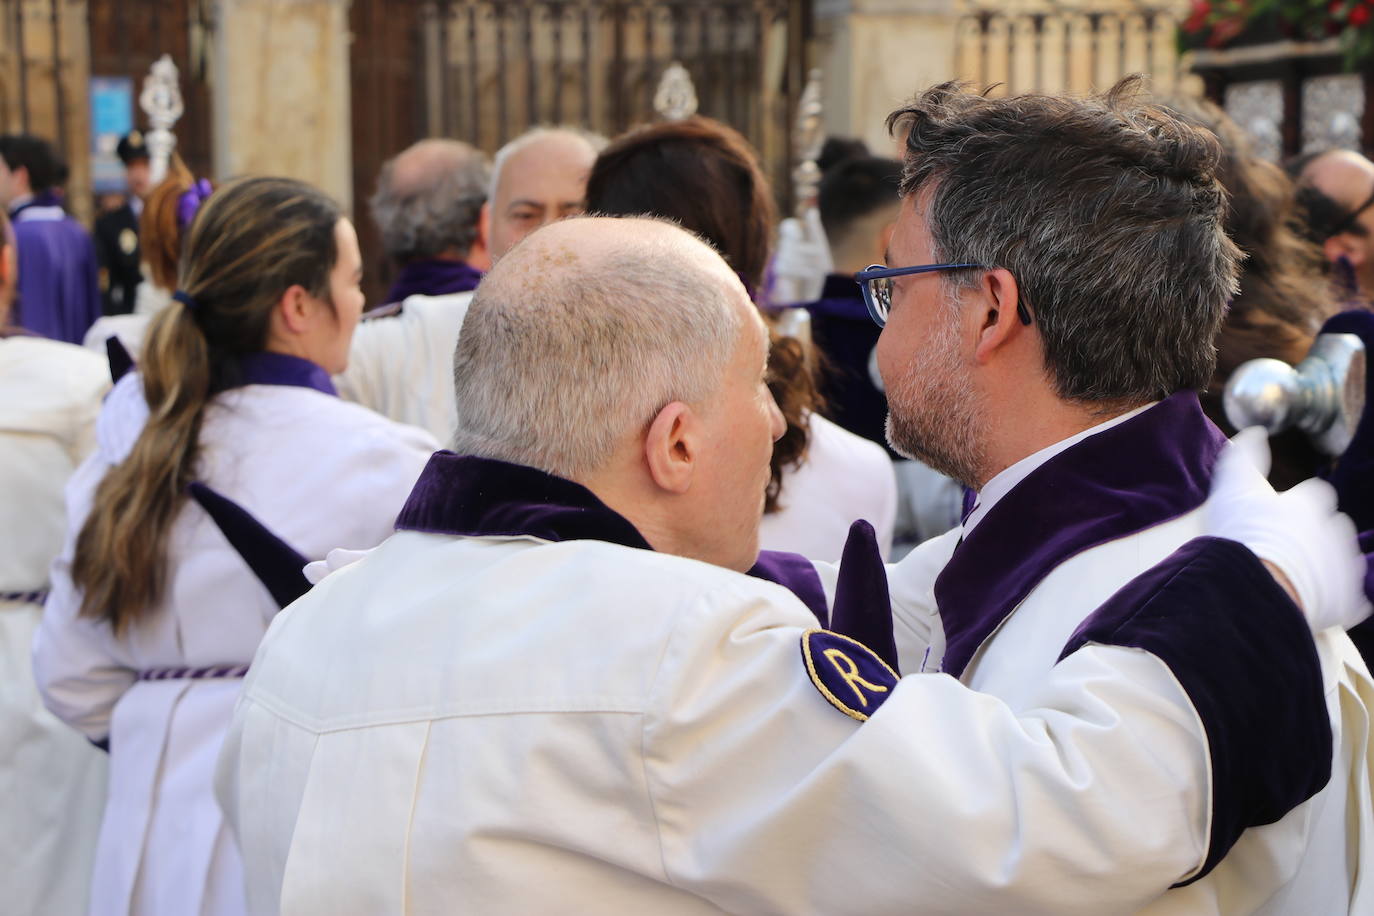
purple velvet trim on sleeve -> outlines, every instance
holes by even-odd
[[[1196,393],[1187,391],[1175,394],[1133,418],[1090,437],[1046,461],[997,502],[966,537],[936,579],[934,591],[948,642],[942,670],[959,678],[978,649],[1012,611],[1055,567],[1085,550],[1185,514],[1203,503],[1207,495],[1212,467],[1226,439],[1202,412]]]
[[[1349,447],[1339,458],[1328,478],[1337,492],[1340,510],[1351,516],[1360,530],[1374,529],[1374,313],[1362,310],[1343,312],[1327,320],[1320,333],[1345,333],[1357,335],[1367,347],[1366,378],[1367,403]]]
[[[303,572],[307,559],[288,545],[242,507],[202,483],[194,482],[189,486],[192,497],[208,514],[249,568],[268,590],[279,608],[283,608],[307,592],[311,587]]]
[[[759,553],[756,564],[746,573],[753,577],[773,582],[786,588],[799,598],[817,618],[822,627],[827,627],[829,612],[823,585],[813,563],[799,554],[780,551],[764,550]]]
[[[134,367],[134,360],[117,336],[112,336],[106,339],[106,351],[112,382],[116,383]]]
[[[459,456],[445,449],[432,455],[402,509],[395,526],[399,530],[470,536],[529,536],[551,541],[598,540],[641,549],[653,549],[631,522],[605,505],[594,493],[579,484],[526,466],[469,456]]]
[[[842,634],[868,647],[895,671],[899,671],[898,658],[893,631],[891,603],[885,564],[872,526],[865,519],[852,523],[842,556],[828,630]]]
[[[338,395],[328,372],[317,364],[302,358],[281,353],[263,351],[242,356],[238,359],[233,387],[257,384],[290,386],[311,388],[326,394]]]
[[[1201,871],[1183,884],[1205,876],[1223,859],[1245,829],[1276,822],[1322,789],[1331,777],[1333,738],[1327,711],[1320,662],[1306,622],[1299,609],[1248,549],[1234,542],[1204,536],[1188,542],[1166,560],[1128,583],[1082,623],[1063,650],[1061,660],[1089,643],[1141,649],[1162,660],[1185,690],[1206,731],[1212,776],[1212,826],[1208,852]]]

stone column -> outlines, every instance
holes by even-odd
[[[352,208],[351,103],[349,72],[349,0],[217,0],[213,97],[214,171],[218,180],[246,174],[267,174],[298,178],[322,188],[347,209]]]
[[[956,77],[956,0],[816,0],[817,62],[823,69],[827,134],[862,138],[876,154],[891,154],[895,148],[884,125],[886,115],[920,89]]]

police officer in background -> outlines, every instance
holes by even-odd
[[[143,135],[136,129],[120,140],[116,151],[125,168],[128,192],[124,204],[118,208],[101,214],[95,221],[94,238],[99,262],[103,312],[107,315],[130,313],[134,308],[136,288],[142,279],[140,265],[139,226],[144,200],[151,189],[150,157]]]

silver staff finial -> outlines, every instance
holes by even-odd
[[[674,121],[683,120],[695,114],[698,108],[698,101],[690,74],[681,63],[674,61],[665,70],[655,93],[653,104],[656,112],[664,119]]]
[[[815,67],[808,75],[808,81],[799,99],[795,140],[798,165],[792,174],[796,185],[797,214],[802,217],[808,209],[815,208],[821,176],[817,161],[824,142],[824,136],[821,70]]]
[[[1257,424],[1266,428],[1271,435],[1293,427],[1304,430],[1323,453],[1338,457],[1348,448],[1363,413],[1366,399],[1366,350],[1357,335],[1328,333],[1318,335],[1308,356],[1294,368],[1276,359],[1255,359],[1242,364],[1232,374],[1224,391],[1224,406],[1228,419],[1238,430]]]
[[[147,116],[150,127],[145,136],[150,156],[150,178],[155,187],[165,177],[170,157],[177,143],[172,129],[185,111],[178,80],[178,69],[168,54],[163,54],[151,67],[139,98],[140,106]]]

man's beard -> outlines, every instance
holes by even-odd
[[[924,359],[909,361],[900,379],[887,386],[889,409],[886,425],[886,437],[894,449],[971,488],[978,489],[985,483],[986,449],[982,429],[982,405],[966,367],[961,363],[957,350],[958,323],[952,313],[948,322],[931,342]]]

